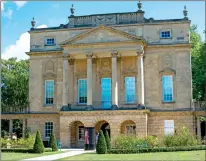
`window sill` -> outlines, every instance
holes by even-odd
[[[77,103],[76,106],[86,106],[88,104],[84,103],[86,104]]]
[[[44,104],[43,107],[54,107],[56,105],[54,104]]]
[[[167,102],[162,101],[162,104],[172,104],[177,103],[175,101]]]
[[[135,102],[128,103],[130,102],[126,103],[123,104],[125,105],[137,105],[139,103]]]
[[[160,40],[168,39],[172,40],[172,37],[164,38],[160,37]]]
[[[46,44],[43,46],[56,46],[56,44],[50,44],[52,45]]]

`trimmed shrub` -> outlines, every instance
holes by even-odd
[[[107,146],[105,138],[103,133],[101,129],[100,131],[97,143],[96,148],[96,153],[99,154],[103,154],[107,153]]]
[[[159,152],[164,152],[181,151],[189,151],[202,150],[206,150],[206,146],[200,145],[198,146],[190,146],[184,147],[186,146],[176,147],[161,147],[151,148],[131,149],[112,149],[108,150],[108,153],[113,154],[127,154],[138,153],[142,153]]]
[[[54,133],[53,131],[50,137],[49,143],[51,148],[52,148],[52,151],[58,151],[57,143],[56,138]]]
[[[106,129],[105,138],[108,151],[110,148],[111,150],[111,143],[108,132]]]
[[[44,151],[44,147],[41,136],[39,131],[36,132],[36,137],[35,142],[33,148],[33,152],[36,153],[43,153]]]
[[[181,130],[173,135],[168,135],[164,136],[163,141],[164,145],[168,147],[179,146],[194,146],[200,144],[195,136],[189,133],[189,130],[185,127],[184,126]]]
[[[34,153],[33,149],[22,148],[18,148],[12,149],[14,148],[9,149],[3,148],[1,150],[2,152],[6,152],[10,153],[8,152],[21,153]],[[45,148],[45,152],[52,152],[52,149],[50,148]]]
[[[10,143],[11,148],[25,148],[32,149],[35,141],[35,136],[33,135],[31,135],[27,138],[20,138],[16,140],[11,140],[13,139],[8,140],[5,138],[1,138],[1,148],[6,148],[8,143],[9,145]]]
[[[121,136],[117,136],[112,143],[112,147],[119,149],[131,149],[142,148],[151,147],[155,147],[159,145],[159,141],[156,137],[152,136],[144,137],[138,137],[130,135],[129,136],[123,135],[119,135]]]

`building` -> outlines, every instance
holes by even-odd
[[[190,20],[188,20],[186,6],[183,12],[184,17],[179,19],[156,20],[153,18],[145,18],[141,3],[139,2],[137,11],[124,13],[99,14],[83,16],[74,16],[74,7],[72,6],[68,24],[62,24],[58,27],[42,28],[35,28],[35,19],[32,20],[32,27],[30,31],[30,40],[31,50],[27,53],[30,57],[29,95],[30,105],[26,112],[20,113],[5,114],[1,116],[12,119],[17,118],[24,120],[23,127],[30,127],[33,132],[40,130],[44,141],[48,140],[52,130],[56,131],[56,136],[61,142],[63,147],[81,148],[84,147],[84,139],[85,129],[89,132],[90,143],[94,143],[95,133],[102,129],[103,131],[107,130],[112,139],[121,134],[129,135],[142,136],[154,135],[160,137],[166,134],[174,133],[176,129],[187,126],[191,133],[201,135],[199,117],[204,115],[203,111],[198,111],[193,108],[192,96],[191,58],[190,54],[191,46],[189,39]],[[12,121],[10,121],[10,127],[12,127]]]

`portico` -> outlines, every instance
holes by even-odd
[[[100,27],[93,29],[87,35],[83,34],[75,37],[68,41],[61,43],[61,45],[64,49],[63,54],[63,96],[62,105],[73,104],[78,104],[79,102],[77,98],[72,100],[69,97],[68,91],[71,90],[75,93],[74,89],[75,84],[71,85],[72,89],[68,89],[70,82],[70,76],[71,72],[76,78],[78,84],[78,78],[83,78],[87,80],[86,91],[86,101],[84,105],[90,110],[98,106],[115,109],[122,105],[127,103],[124,98],[122,101],[121,94],[120,95],[123,82],[121,76],[121,72],[123,72],[127,75],[135,78],[136,90],[135,98],[132,102],[134,106],[140,105],[144,105],[144,60],[143,62],[144,51],[146,47],[143,39],[134,39],[133,37],[125,36],[124,32],[120,33],[116,33],[112,28],[101,25]],[[82,43],[76,43],[84,40],[82,39],[87,39],[90,35],[103,33],[104,32],[111,32],[119,36],[122,36],[122,41],[118,42],[112,41],[114,42],[101,43],[88,41],[88,44]],[[133,69],[129,69],[126,71],[121,71],[124,64],[123,62],[124,58],[135,59],[137,65]],[[70,73],[68,71],[70,67],[69,60],[70,58],[74,61],[74,69],[76,69],[76,77],[72,70]],[[93,93],[101,93],[98,97],[93,95]],[[79,91],[77,91],[75,96],[79,96]],[[97,84],[96,88],[95,90],[93,84]],[[82,68],[80,63],[75,63],[76,62],[82,62]],[[107,37],[107,41],[109,41],[110,37]],[[102,86],[103,84],[104,88],[97,88]],[[96,63],[94,65],[94,59]],[[81,71],[78,73],[78,69]],[[95,75],[96,79],[93,78]]]

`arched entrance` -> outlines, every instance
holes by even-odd
[[[71,148],[84,148],[84,124],[80,121],[75,121],[71,123],[70,125],[70,129],[71,139],[70,137]]]
[[[105,135],[106,131],[108,132],[110,138],[110,126],[108,122],[104,120],[103,121],[99,121],[95,126],[95,132],[99,132],[101,129]]]
[[[132,135],[136,136],[136,125],[134,121],[130,120],[128,120],[124,121],[121,125],[121,130],[120,128],[121,134],[128,135]]]

